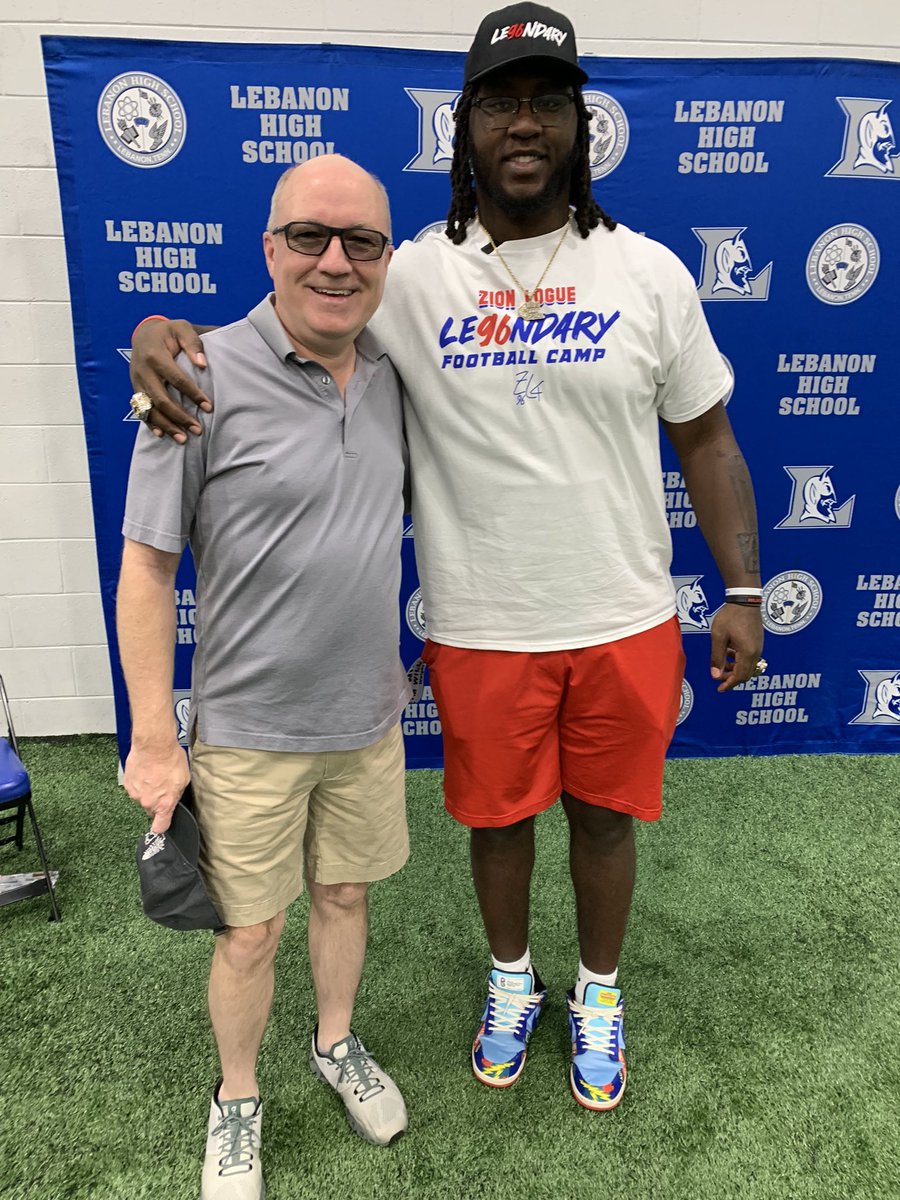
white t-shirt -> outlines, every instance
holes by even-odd
[[[392,260],[383,305],[371,324],[385,345],[407,389],[406,427],[412,470],[412,512],[428,634],[436,642],[462,647],[523,651],[573,648],[616,640],[656,626],[675,613],[670,540],[662,486],[658,417],[677,423],[697,417],[725,396],[729,381],[687,270],[668,249],[620,225],[612,234],[602,226],[583,240],[571,226],[544,280],[541,321],[523,321],[515,311],[525,298],[496,254],[483,252],[487,239],[475,223],[462,246],[455,246],[440,232],[401,246]],[[524,287],[534,288],[561,236],[556,233],[501,244],[500,252]]]

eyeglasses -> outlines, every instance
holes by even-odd
[[[543,127],[551,127],[560,125],[567,114],[569,105],[575,102],[573,94],[555,93],[548,93],[533,97],[487,97],[474,100],[473,105],[479,109],[489,129],[501,129],[510,127],[518,114],[521,104],[525,103],[529,104],[533,115]]]
[[[356,261],[374,261],[381,258],[386,246],[390,244],[390,238],[378,231],[361,227],[339,228],[311,222],[295,221],[269,231],[274,235],[283,233],[288,248],[300,254],[311,256],[321,256],[330,245],[333,238],[338,237],[347,258]]]

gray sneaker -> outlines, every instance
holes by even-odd
[[[255,1097],[219,1101],[219,1081],[214,1092],[210,1106],[206,1150],[201,1180],[200,1200],[265,1200],[266,1190],[262,1175],[260,1155],[262,1112],[261,1100]]]
[[[352,1030],[348,1037],[336,1043],[324,1055],[318,1051],[314,1031],[309,1060],[312,1070],[335,1090],[343,1101],[349,1123],[356,1133],[373,1145],[390,1145],[405,1133],[408,1127],[407,1111],[402,1095],[394,1082],[367,1051]]]

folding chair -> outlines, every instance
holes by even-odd
[[[0,838],[0,846],[15,844],[18,849],[23,849],[24,822],[26,810],[30,819],[43,869],[43,880],[39,875],[32,881],[14,888],[0,891],[0,906],[48,891],[52,910],[49,920],[60,921],[61,917],[32,800],[29,775],[20,758],[5,686],[0,675],[0,698],[6,722],[7,737],[0,737],[0,826],[15,824],[15,834]]]

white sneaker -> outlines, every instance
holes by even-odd
[[[408,1115],[402,1095],[394,1082],[367,1051],[352,1030],[348,1037],[335,1044],[324,1055],[318,1051],[314,1031],[309,1061],[312,1070],[338,1093],[343,1101],[349,1123],[355,1132],[373,1145],[390,1145],[407,1131]]]
[[[261,1099],[253,1097],[219,1101],[220,1080],[215,1089],[210,1106],[207,1143],[201,1181],[200,1200],[265,1200],[266,1190],[262,1175],[260,1155],[262,1112]]]

